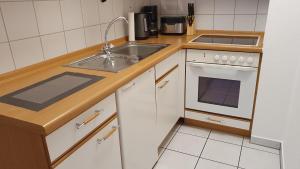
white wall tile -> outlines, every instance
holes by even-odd
[[[11,53],[10,48],[8,43],[1,43],[0,46],[0,73],[3,73],[11,71],[15,69],[14,63]]]
[[[256,17],[256,15],[236,15],[235,18],[234,26],[234,30],[247,31],[254,31],[255,27]]]
[[[84,25],[87,26],[95,25],[99,24],[99,20],[98,5],[98,0],[81,0],[82,8],[83,17]]]
[[[100,25],[95,25],[97,26],[93,26],[85,28],[85,29],[86,45],[88,46],[92,46],[98,44],[102,42],[101,32]]]
[[[47,35],[42,36],[41,39],[44,53],[45,59],[48,59],[56,57],[64,54],[67,53],[66,45],[65,41],[65,37],[63,32],[59,32],[61,33],[58,33]]]
[[[258,10],[257,13],[262,14],[267,14],[268,13],[269,1],[270,0],[259,0]]]
[[[233,30],[234,20],[234,15],[215,15],[214,18],[214,29],[217,30]]]
[[[126,16],[127,18],[127,12],[125,10],[124,4],[124,0],[113,0],[113,5],[114,17],[122,16]]]
[[[85,37],[83,28],[78,29],[69,31],[66,31],[65,36],[66,36],[66,40],[68,52],[72,52],[78,50],[79,50],[86,47],[85,42]]]
[[[81,8],[81,4],[80,0],[61,0],[61,5],[62,13],[64,28],[66,30],[74,29],[79,28],[83,26],[82,13]]]
[[[26,38],[36,36],[38,35],[38,30],[32,1],[26,1],[22,2],[7,2],[1,3],[1,8],[3,13],[4,21],[7,29],[9,40],[14,40]]]
[[[126,36],[128,33],[128,25],[125,23],[121,22],[117,22],[116,24],[115,22],[115,38],[120,38]]]
[[[4,42],[8,41],[5,28],[3,20],[1,13],[0,11],[0,42]]]
[[[213,14],[214,12],[214,0],[196,0],[195,9],[195,14]]]
[[[215,0],[215,12],[213,13],[218,14],[234,14],[235,10],[234,12],[235,8],[235,0]]]
[[[174,0],[161,0],[161,14],[167,14],[165,15],[172,14],[177,14],[178,5],[178,1]]]
[[[40,62],[44,60],[43,55],[41,43],[39,37],[34,37],[36,38],[32,38],[11,42],[11,47],[15,63],[16,67],[16,68],[20,68],[36,63]]]
[[[59,1],[34,1],[35,8],[40,34],[46,34],[58,32],[63,31],[63,27],[61,15],[60,6]]]
[[[111,0],[106,0],[108,1],[104,2],[99,1],[99,7],[100,19],[100,23],[107,23],[111,21],[114,17],[113,6],[113,1]]]
[[[196,29],[207,30],[212,30],[213,28],[214,20],[214,16],[212,15],[197,15],[195,16],[196,24]]]
[[[112,26],[108,33],[108,40],[111,40],[115,38],[115,35],[114,26]],[[105,37],[104,39],[105,35],[105,31],[108,25],[109,24],[101,24],[101,31],[103,43],[105,41]]]
[[[257,13],[258,1],[259,0],[236,0],[236,5],[235,14],[255,14]]]
[[[256,24],[255,31],[264,31],[266,26],[267,16],[268,15],[257,15]]]

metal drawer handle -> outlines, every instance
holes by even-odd
[[[135,86],[136,83],[134,81],[131,85],[121,90],[124,91],[128,90],[134,86]]]
[[[76,123],[76,128],[79,129],[84,126],[88,124],[88,123],[92,121],[102,113],[100,112],[104,110],[102,109],[100,110],[95,110],[95,113],[88,117],[81,123]]]
[[[169,80],[168,80],[163,83],[165,84],[163,84],[157,88],[161,89],[164,88],[169,82]]]
[[[112,130],[106,134],[103,138],[99,138],[97,139],[97,143],[100,144],[112,136],[114,133],[115,132],[118,130],[119,126],[112,126]]]
[[[207,120],[214,122],[221,123],[223,122],[220,120],[213,119],[209,117],[207,117]]]

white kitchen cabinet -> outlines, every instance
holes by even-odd
[[[74,152],[57,166],[56,165],[55,169],[122,169],[119,136],[118,127],[118,123],[117,119],[114,119],[91,138],[78,149]]]
[[[118,112],[120,119],[121,143],[122,151],[123,169],[151,169],[154,165],[158,158],[156,140],[155,133],[156,135],[156,113],[155,90],[155,73],[153,68],[150,69],[124,86],[120,88],[117,92],[117,106]]]
[[[168,134],[176,123],[180,117],[182,113],[181,114],[182,111],[178,109],[178,100],[179,94],[178,89],[180,84],[179,83],[179,67],[176,67],[175,69],[168,73],[169,74],[162,79],[156,84],[156,90],[157,112],[157,138],[158,143],[157,147],[161,144],[164,139]]]

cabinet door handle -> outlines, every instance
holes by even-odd
[[[129,86],[124,88],[123,87],[122,91],[126,91],[130,89],[131,88],[137,84],[134,82]]]
[[[102,113],[100,112],[104,110],[102,109],[100,110],[95,110],[95,113],[88,117],[81,123],[76,123],[76,128],[79,129],[86,125],[90,122],[92,121]]]
[[[114,133],[115,132],[118,130],[119,126],[113,126],[111,131],[109,131],[106,135],[101,138],[99,138],[97,139],[97,143],[100,144],[112,136]]]
[[[169,82],[169,80],[168,80],[163,83],[165,84],[163,84],[157,88],[161,89],[164,88]]]
[[[213,119],[209,117],[207,117],[207,120],[214,122],[221,123],[223,122],[220,120]]]

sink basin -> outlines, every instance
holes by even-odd
[[[87,69],[114,72],[118,72],[146,58],[151,55],[168,46],[169,45],[161,44],[144,44],[128,43],[128,44],[118,47],[112,48],[111,52],[112,52],[111,56],[109,57],[105,54],[102,53],[91,56],[71,63],[66,66],[73,67]]]

